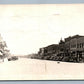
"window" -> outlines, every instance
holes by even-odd
[[[83,49],[83,43],[81,44],[82,46]]]
[[[75,48],[76,46],[76,44],[72,45],[71,44],[71,48]]]
[[[77,44],[77,48],[79,48],[79,44]]]
[[[84,47],[84,42],[83,44],[83,49]]]
[[[80,44],[80,49],[81,47],[81,42]]]

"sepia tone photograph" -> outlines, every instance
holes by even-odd
[[[80,80],[84,79],[84,31],[83,32],[84,24],[84,4],[4,4],[6,5],[0,4],[0,80]]]

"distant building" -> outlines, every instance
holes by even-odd
[[[59,45],[55,44],[53,44],[46,47],[42,48],[41,47],[38,53],[40,53],[38,54],[43,56],[44,54],[45,56],[49,54],[56,53],[57,53],[59,49]]]

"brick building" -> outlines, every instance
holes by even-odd
[[[76,35],[71,37],[65,38],[65,45],[66,49],[68,52],[71,58],[72,57],[73,58],[77,58],[76,61],[80,61],[84,56],[83,57],[84,53],[84,36]]]

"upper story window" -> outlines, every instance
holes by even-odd
[[[76,48],[76,44],[72,45],[71,44],[71,48]]]
[[[79,48],[79,44],[77,44],[77,48]]]

